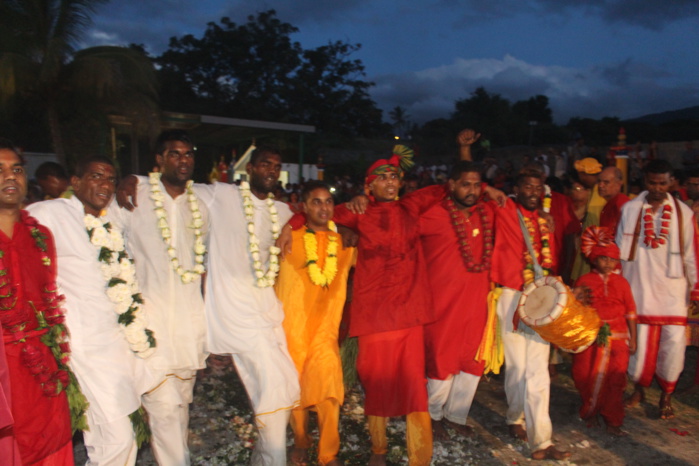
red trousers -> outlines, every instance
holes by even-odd
[[[614,339],[610,338],[606,346],[599,346],[595,343],[589,348],[584,351],[573,356],[572,376],[581,397],[582,403],[579,416],[583,419],[588,419],[600,413],[607,425],[619,427],[623,424],[624,414],[623,396],[627,381],[626,373],[629,360],[629,350],[626,339]]]

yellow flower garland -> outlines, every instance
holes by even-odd
[[[337,237],[328,235],[327,256],[325,262],[325,266],[322,271],[317,263],[319,258],[318,253],[318,243],[316,237],[316,233],[311,229],[307,227],[306,231],[303,238],[306,256],[306,265],[311,282],[316,285],[324,287],[328,287],[334,279],[337,273],[337,262],[338,242]],[[333,230],[332,222],[330,222],[330,229]]]

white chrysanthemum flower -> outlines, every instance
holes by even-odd
[[[200,264],[198,264],[194,266],[194,272],[199,273],[197,274],[202,274],[205,272],[205,268],[204,265]]]
[[[206,249],[203,243],[200,240],[195,243],[194,251],[196,255],[203,255],[206,251]]]
[[[168,256],[171,258],[175,258],[176,254],[176,252],[175,248],[171,247],[170,246],[167,250]]]
[[[156,217],[159,219],[163,219],[166,217],[166,213],[165,209],[161,208],[156,208],[155,211]]]
[[[162,228],[161,235],[164,236],[162,237],[167,239],[171,237],[171,232],[169,228],[164,228],[163,230]]]

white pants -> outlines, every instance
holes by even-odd
[[[252,466],[286,466],[286,428],[293,408],[299,405],[300,396],[299,377],[294,364],[287,350],[283,329],[271,329],[264,344],[260,344],[254,352],[233,354],[232,358],[242,382],[245,387],[255,413],[259,436],[251,461]]]
[[[444,418],[457,424],[466,425],[467,418],[481,377],[461,372],[451,376],[447,380],[431,379],[427,378],[428,402],[428,408],[430,416],[433,420],[438,421]]]
[[[506,367],[505,376],[505,389],[508,405],[506,420],[508,425],[522,425],[526,423],[527,434],[532,451],[538,451],[551,446],[552,426],[549,414],[550,378],[548,370],[549,352],[549,344],[536,334],[530,335],[513,331],[512,321],[522,292],[504,287],[497,304],[497,311],[501,324]]]
[[[178,371],[169,374],[162,384],[142,397],[142,403],[149,415],[149,424],[152,434],[151,445],[157,464],[165,466],[188,466],[190,462],[190,455],[188,444],[189,405],[192,400],[196,375],[196,371]]]
[[[647,386],[652,382],[653,375],[657,376],[660,385],[664,392],[669,393],[673,392],[677,381],[684,368],[684,363],[686,346],[685,327],[680,325],[669,325],[655,326],[643,324],[637,324],[637,352],[630,357],[628,372],[631,379],[636,383]],[[652,349],[657,347],[657,352]]]
[[[87,449],[88,459],[86,465],[91,466],[133,466],[136,461],[138,451],[135,436],[130,418],[126,416],[106,424],[96,424],[91,421],[88,409],[88,421],[91,429],[83,432],[84,443]]]

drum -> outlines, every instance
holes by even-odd
[[[525,288],[519,301],[517,311],[521,320],[539,334],[543,339],[567,352],[575,353],[580,352],[589,347],[596,339],[601,325],[601,321],[595,310],[577,301],[572,292],[558,277],[550,276],[545,276],[534,281]]]

